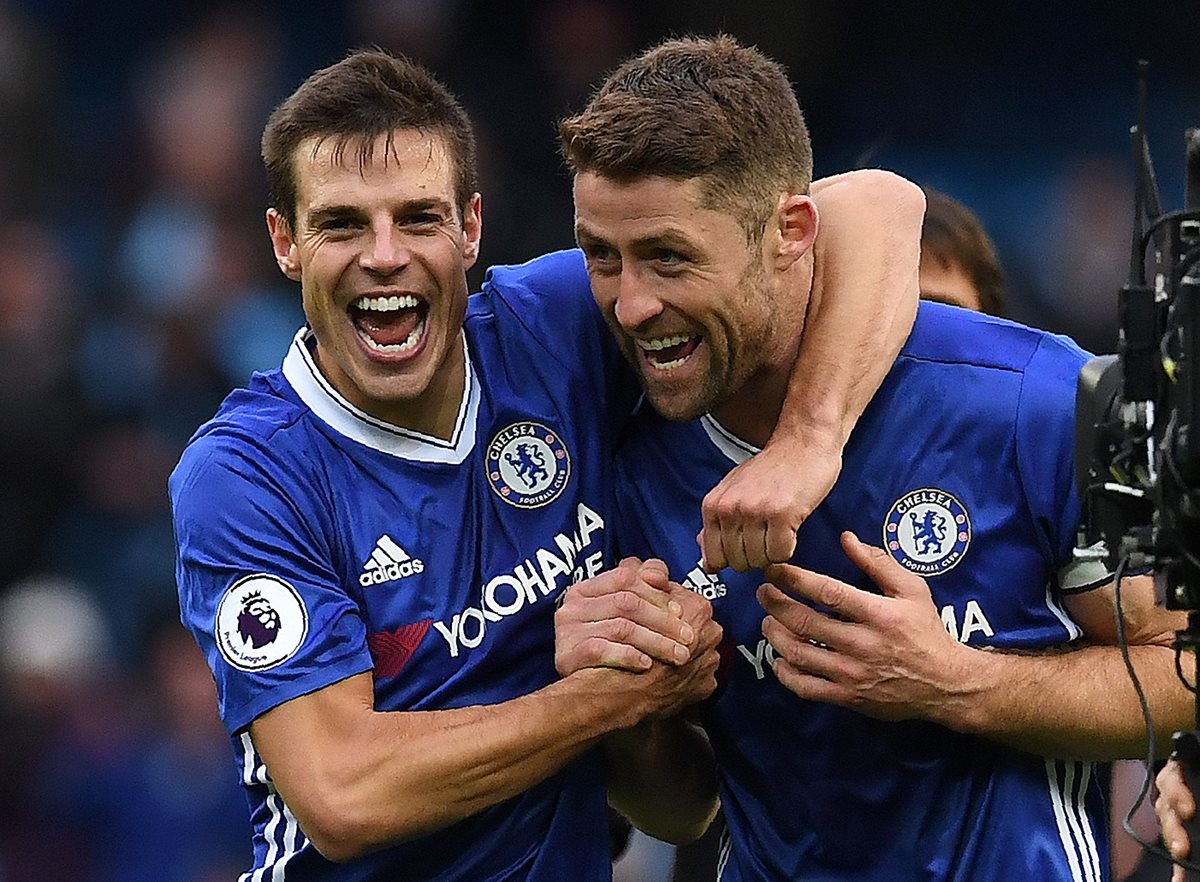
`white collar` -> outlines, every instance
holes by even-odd
[[[316,416],[339,434],[372,448],[401,458],[425,462],[458,464],[464,461],[474,447],[477,416],[480,394],[478,381],[463,334],[463,351],[466,364],[463,395],[453,434],[449,441],[391,424],[373,417],[354,406],[335,390],[316,365],[308,344],[313,338],[312,329],[305,327],[298,331],[283,361],[282,374],[300,398]]]
[[[700,423],[709,438],[722,454],[736,464],[741,464],[756,454],[760,452],[759,448],[736,436],[718,422],[712,414],[706,413],[700,417]]]

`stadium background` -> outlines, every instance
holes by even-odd
[[[0,882],[91,880],[198,882],[235,878],[247,856],[245,813],[203,662],[177,624],[165,480],[189,434],[251,370],[275,366],[300,318],[297,293],[278,276],[264,232],[258,137],[269,109],[308,73],[357,45],[376,44],[424,59],[460,94],[479,129],[486,224],[481,266],[524,259],[571,243],[570,190],[555,151],[554,119],[581,104],[595,80],[620,58],[664,34],[728,30],[788,65],[812,130],[818,175],[877,164],[944,190],[975,208],[998,243],[1014,316],[1109,351],[1115,343],[1115,291],[1126,272],[1132,186],[1127,130],[1135,115],[1134,60],[1152,60],[1150,132],[1165,203],[1178,208],[1182,191],[1182,130],[1200,123],[1199,9],[1195,3],[889,3],[567,0],[520,4],[477,0],[329,0],[319,3],[0,0]]]

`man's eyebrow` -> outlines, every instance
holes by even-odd
[[[630,244],[636,249],[667,248],[685,250],[692,248],[692,241],[681,231],[673,229],[667,229],[658,233],[632,240]]]
[[[401,214],[433,210],[438,210],[452,215],[454,211],[453,207],[447,200],[437,197],[425,197],[403,201],[397,207],[396,213]],[[362,215],[366,213],[362,207],[357,205],[332,203],[327,205],[317,205],[311,208],[308,213],[309,219],[315,221],[332,218]]]
[[[660,232],[630,240],[628,244],[633,250],[648,250],[658,248],[667,248],[683,250],[688,250],[693,247],[692,242],[683,232],[673,229],[667,229]],[[607,239],[581,224],[576,224],[576,240],[580,242],[607,243]]]
[[[454,206],[445,199],[437,197],[427,197],[425,198],[407,200],[401,204],[401,213],[406,212],[431,210],[432,209],[440,210],[452,214],[454,211]]]
[[[597,234],[582,223],[576,223],[575,230],[575,237],[578,242],[589,241],[587,242],[599,243],[604,241],[602,237]]]

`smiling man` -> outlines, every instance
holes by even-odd
[[[718,691],[698,709],[716,757],[728,834],[718,876],[724,882],[899,882],[1100,881],[1107,877],[1106,812],[1091,761],[1138,756],[1144,750],[1141,714],[1117,645],[1111,577],[1071,559],[1079,518],[1072,466],[1076,377],[1087,356],[1067,339],[941,304],[923,303],[912,333],[846,445],[843,476],[799,531],[794,563],[754,573],[698,568],[692,544],[707,489],[754,453],[774,433],[792,366],[814,330],[795,305],[815,293],[813,250],[820,208],[808,194],[813,162],[805,123],[784,70],[754,49],[722,37],[668,41],[626,62],[609,76],[584,111],[560,126],[564,152],[574,172],[576,226],[597,301],[648,393],[618,455],[619,550],[663,559],[671,574],[710,601],[724,635]],[[1131,654],[1162,734],[1187,724],[1192,702],[1174,674],[1171,642],[1181,616],[1156,607],[1151,582],[1126,578],[1121,609]],[[624,630],[613,628],[600,586],[568,593],[556,617],[558,669],[568,678],[588,664],[619,664],[632,650],[660,658],[652,619],[631,612]],[[666,781],[626,775],[626,804],[651,806]],[[644,744],[622,738],[613,769],[644,767]]]
[[[299,331],[279,370],[255,376],[192,439],[171,479],[182,615],[210,663],[253,817],[253,880],[605,880],[610,874],[603,772],[592,746],[649,718],[669,716],[713,690],[719,632],[703,600],[667,580],[660,563],[627,561],[612,569],[611,505],[613,443],[640,393],[591,299],[584,264],[577,251],[550,255],[527,266],[495,269],[481,294],[468,299],[465,272],[477,259],[482,219],[470,125],[455,99],[422,68],[380,52],[359,52],[307,79],[270,117],[262,142],[274,200],[266,218],[278,266],[300,285],[308,326]],[[652,588],[663,601],[651,614],[670,661],[636,664],[637,672],[588,669],[559,680],[554,670],[552,621],[556,599],[574,582],[632,601]],[[902,224],[866,238],[887,254],[898,249],[897,285],[915,275],[920,196]],[[881,307],[895,322],[861,327],[866,374],[905,329],[905,297]],[[856,417],[852,382],[809,385],[808,404]],[[862,279],[829,316],[881,311]],[[671,729],[659,743],[665,752],[686,755],[696,733]]]

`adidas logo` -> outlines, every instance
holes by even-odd
[[[728,590],[726,585],[717,574],[706,573],[699,564],[691,571],[683,581],[683,585],[701,596],[711,601],[726,596]]]
[[[401,579],[407,576],[423,572],[424,566],[422,560],[413,558],[387,535],[383,534],[377,542],[359,577],[360,585],[367,587]]]

